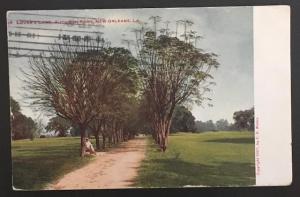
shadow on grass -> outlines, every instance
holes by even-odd
[[[195,163],[183,160],[180,156],[180,153],[169,153],[169,156],[164,155],[164,157],[159,156],[156,150],[155,145],[151,145],[149,159],[145,159],[139,171],[139,176],[137,177],[133,186],[142,187],[181,187],[186,185],[201,186],[247,186],[255,184],[255,165],[252,163],[229,161],[217,161],[213,164]]]
[[[13,156],[12,160],[13,170],[13,183],[14,187],[21,189],[32,189],[34,190],[41,189],[47,184],[52,181],[56,179],[63,174],[73,170],[84,164],[88,162],[92,157],[81,158],[79,149],[77,144],[68,144],[64,145],[60,145],[52,147],[40,147],[36,148],[32,147],[28,147],[21,149],[13,150],[17,156]]]
[[[136,181],[135,185],[145,187],[180,187],[185,185],[212,186],[244,186],[251,185],[255,184],[255,170],[254,166],[250,163],[242,163],[226,162],[218,163],[214,165],[206,165],[187,162],[177,159],[155,159],[145,163],[144,168],[141,169],[141,175]],[[154,163],[158,167],[154,170],[144,169],[149,165],[153,165]]]
[[[82,166],[90,161],[95,157],[91,155],[88,155],[83,158],[80,157],[80,139],[69,139],[72,141],[63,141],[66,139],[60,138],[53,139],[49,139],[52,143],[39,143],[42,141],[29,141],[24,144],[26,145],[15,145],[12,147],[13,153],[12,163],[13,163],[13,186],[19,189],[24,189],[35,190],[42,189],[49,183],[57,179],[62,175],[67,173]],[[116,144],[109,146],[107,145],[105,150],[99,150],[102,152],[107,152],[116,147],[120,146],[120,144]],[[100,140],[101,145],[103,140]]]
[[[254,142],[254,138],[224,138],[220,139],[217,139],[204,141],[207,142],[222,143],[229,143],[244,144],[253,144]]]

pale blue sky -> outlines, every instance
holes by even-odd
[[[198,44],[199,47],[209,52],[213,52],[219,55],[220,68],[213,73],[214,80],[217,84],[209,96],[212,100],[213,107],[208,107],[205,104],[203,107],[194,105],[190,107],[192,112],[196,119],[204,121],[211,120],[215,121],[219,119],[224,118],[232,122],[233,111],[251,108],[254,104],[253,59],[253,36],[252,7],[221,7],[217,8],[189,8],[167,9],[153,9],[101,10],[77,10],[37,11],[30,11],[30,13],[34,13],[56,15],[79,16],[110,19],[108,18],[120,19],[124,18],[137,19],[145,21],[151,16],[156,15],[161,16],[163,20],[167,20],[171,22],[182,19],[191,19],[194,23],[193,29],[198,32],[204,37]],[[40,113],[34,113],[30,107],[25,107],[21,94],[22,90],[22,84],[19,78],[23,78],[20,69],[21,66],[25,70],[28,65],[28,58],[9,58],[10,93],[21,105],[23,113],[34,118]],[[134,23],[119,24],[108,24],[103,28],[92,27],[87,29],[58,25],[25,25],[32,27],[56,28],[85,30],[90,31],[100,31],[104,32],[104,37],[111,41],[113,45],[120,45],[122,37],[121,34],[126,33],[129,37],[133,34],[129,31],[134,27]],[[50,17],[32,16],[23,16],[11,14],[8,15],[8,19],[29,19],[40,20],[51,19]],[[54,41],[48,38],[39,38],[34,40],[22,37],[18,38],[14,37],[9,37],[9,39],[14,39],[41,42],[49,42]],[[22,30],[25,32],[31,32],[50,35],[57,35],[58,32],[50,32],[39,30],[32,31]],[[17,46],[24,47],[24,45],[12,44],[11,42],[8,46]],[[14,29],[9,26],[7,31],[16,31],[19,29]],[[47,118],[43,117],[46,122]]]

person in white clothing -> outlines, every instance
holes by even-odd
[[[92,154],[96,155],[96,151],[95,151],[93,146],[88,137],[87,139],[86,137],[85,141],[85,145],[84,149],[85,147],[85,152],[90,152],[88,153]]]

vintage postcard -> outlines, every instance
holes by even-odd
[[[292,183],[290,55],[290,6],[243,7],[146,8],[134,9],[48,10],[22,11],[8,11],[7,16],[7,28],[9,64],[12,154],[13,188],[17,190],[61,190],[143,188],[271,186],[288,185]]]

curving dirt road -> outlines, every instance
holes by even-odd
[[[46,189],[51,190],[59,190],[82,189],[97,189],[120,188],[126,188],[130,187],[133,183],[134,179],[137,175],[137,172],[140,165],[145,156],[146,142],[146,137],[139,137],[123,143],[117,148],[113,149],[109,152],[97,153],[96,159],[90,163],[83,167],[65,175],[60,179],[54,183],[50,184]]]

